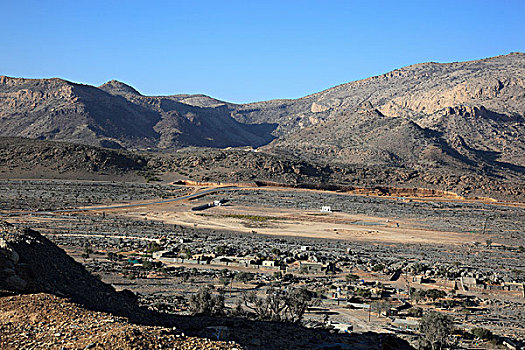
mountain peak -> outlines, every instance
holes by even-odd
[[[141,95],[136,89],[131,86],[119,81],[115,80],[111,80],[100,86],[98,87],[101,89],[111,94],[128,94]]]

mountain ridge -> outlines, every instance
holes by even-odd
[[[186,146],[209,146],[213,147],[244,146],[257,146],[267,143],[273,138],[269,133],[272,125],[243,125],[216,108],[209,108],[186,104],[169,97],[145,97],[127,85],[114,81],[102,85],[103,89],[92,86],[73,83],[58,78],[42,79],[11,78],[3,76],[0,80],[0,136],[15,136],[75,142],[98,146],[113,144],[117,147],[146,149],[153,148],[174,148]]]
[[[113,80],[98,87],[73,83],[60,79],[32,79],[0,77],[0,136],[12,136],[81,143],[96,146],[166,152],[172,152],[187,147],[204,147],[221,148],[250,146],[266,153],[288,155],[310,160],[354,165],[404,168],[461,173],[467,172],[502,178],[524,179],[525,173],[525,53],[514,53],[485,59],[462,62],[440,63],[427,62],[404,67],[376,76],[343,84],[297,99],[270,100],[245,104],[234,104],[201,94],[191,95],[145,96],[129,85]]]

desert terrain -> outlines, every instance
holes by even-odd
[[[314,329],[351,327],[354,336],[347,341],[367,344],[365,333],[393,334],[410,342],[418,340],[416,326],[398,326],[396,319],[405,319],[401,311],[385,311],[378,306],[384,304],[393,309],[445,310],[466,334],[456,339],[458,347],[492,348],[496,343],[469,340],[467,330],[480,327],[490,330],[499,342],[521,340],[525,338],[523,285],[524,273],[524,206],[518,202],[461,199],[431,196],[401,197],[350,194],[323,190],[239,186],[187,186],[170,183],[127,183],[69,180],[1,180],[2,217],[4,221],[38,230],[102,280],[120,290],[132,290],[143,307],[176,315],[191,314],[190,297],[206,285],[223,294],[226,309],[232,312],[248,292],[263,295],[274,288],[301,286],[316,293],[320,301],[305,312],[303,324]],[[249,348],[278,346],[262,338],[248,341],[229,326],[229,339]],[[409,295],[422,290],[438,290],[444,292],[437,299],[415,298]],[[200,335],[203,329],[193,325],[190,334]],[[50,181],[58,191],[48,194]],[[321,206],[330,206],[330,212],[321,212]],[[26,203],[39,203],[29,211]],[[347,275],[357,276],[355,280],[348,280]]]
[[[0,349],[64,348],[105,349],[109,348],[252,349],[433,349],[445,346],[456,349],[521,349],[525,347],[525,98],[525,53],[515,53],[465,62],[416,64],[298,98],[235,104],[200,94],[149,96],[115,79],[96,87],[57,78],[29,79],[0,75]]]

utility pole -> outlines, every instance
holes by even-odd
[[[410,284],[408,277],[408,260],[404,260],[406,261],[405,272],[405,278],[407,289],[407,293],[409,297],[409,299],[411,299],[411,295]]]
[[[485,234],[488,220],[489,220],[490,216],[487,216],[484,223],[483,231],[483,235]]]

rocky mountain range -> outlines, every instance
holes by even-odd
[[[276,122],[268,116],[277,114],[278,110],[286,109],[287,121],[280,124],[280,130],[283,135],[268,146],[272,149],[332,158],[345,163],[369,163],[420,167],[444,166],[443,164],[468,166],[483,163],[489,166],[521,167],[525,165],[525,54],[516,53],[482,60],[447,64],[427,63],[407,67],[379,76],[343,85],[294,101],[271,103],[261,107],[262,112],[245,113],[239,120],[250,122]]]
[[[233,104],[202,95],[145,96],[123,82],[111,81],[98,87],[72,83],[61,79],[28,79],[0,77],[0,136],[14,136],[46,140],[66,141],[104,147],[171,152],[188,146],[220,148],[250,146],[269,154],[290,156],[316,163],[340,164],[361,167],[385,167],[419,171],[479,175],[522,182],[525,174],[525,53],[513,53],[508,55],[467,62],[418,64],[366,79],[345,84],[295,100],[275,100],[246,104]]]
[[[226,147],[233,146],[259,146],[270,142],[274,137],[269,133],[276,127],[268,124],[253,125],[240,123],[231,118],[223,106],[200,107],[178,102],[181,97],[146,97],[141,95],[132,88],[122,83],[111,81],[97,88],[92,86],[77,84],[59,79],[21,79],[2,76],[0,80],[0,135],[66,141],[112,148],[149,149],[161,150],[192,146]]]

